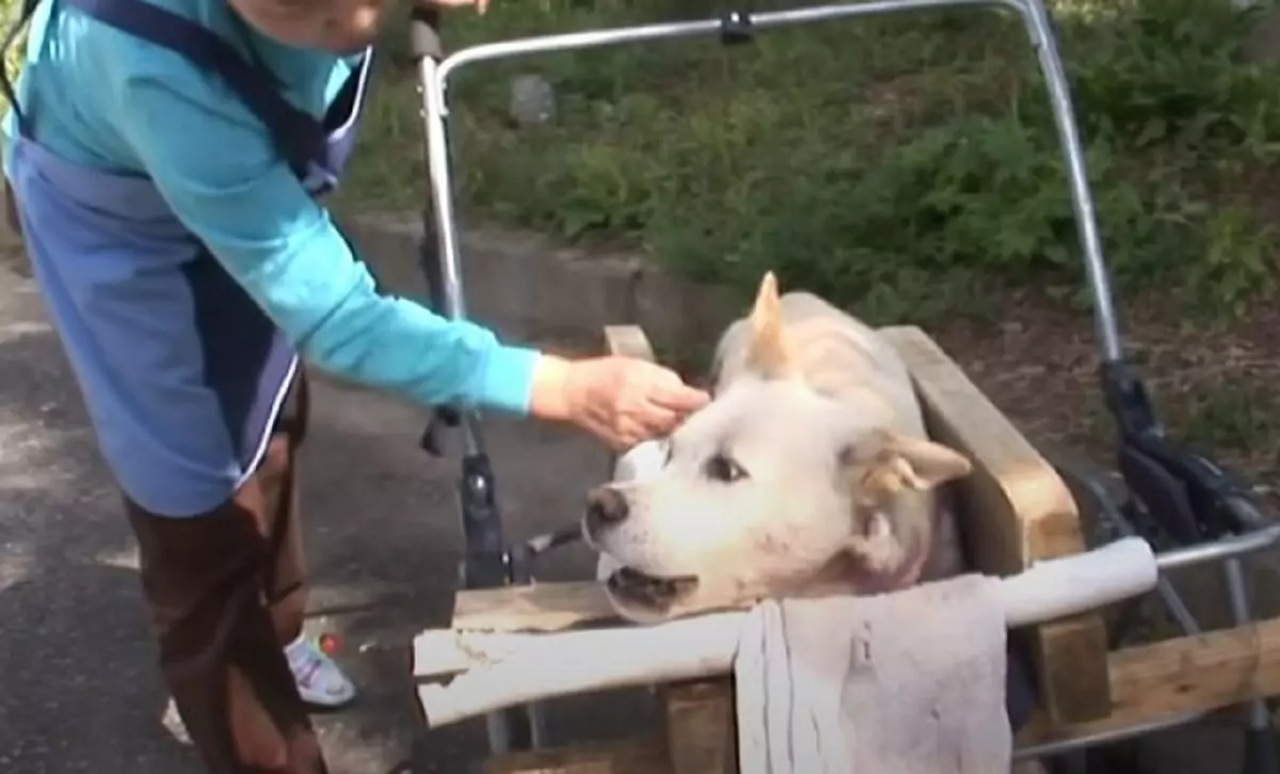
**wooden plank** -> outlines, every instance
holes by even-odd
[[[1027,632],[1037,672],[1040,690],[1039,704],[1057,724],[1062,724],[1094,720],[1105,717],[1110,706],[1112,690],[1108,669],[1108,645],[1105,623],[1099,615],[1091,612],[1033,627]]]
[[[606,742],[591,742],[542,751],[517,753],[491,758],[482,769],[483,774],[659,774],[735,774],[738,770],[732,680],[727,678],[671,684],[661,688],[665,712],[665,733],[661,735]]]
[[[667,758],[665,740],[659,736],[614,741],[581,743],[566,747],[539,751],[514,753],[490,758],[480,768],[481,774],[669,774],[670,768]]]
[[[970,547],[976,569],[1002,576],[1024,571],[1032,561],[1080,553],[1086,549],[1073,496],[1054,469],[925,332],[916,327],[889,327],[878,332],[896,348],[910,369],[926,412],[931,434],[942,442],[955,445],[972,458],[978,474],[967,478],[979,483],[971,485],[972,508],[964,514],[983,537]]]
[[[879,333],[894,346],[907,363],[923,404],[930,433],[935,439],[967,454],[975,464],[975,473],[956,484],[967,558],[976,570],[1002,576],[1024,571],[1033,561],[1081,553],[1086,547],[1074,498],[1055,470],[924,331],[914,326],[881,328]],[[1104,717],[1110,704],[1104,624],[1100,616],[1091,613],[1037,627],[1029,634],[1040,677],[1042,703],[1057,723],[1078,722]]]
[[[664,740],[656,737],[620,741],[581,743],[572,746],[534,752],[515,753],[489,759],[480,769],[481,774],[672,774]],[[1010,774],[1047,774],[1045,767],[1037,761],[1019,761],[1012,765]]]
[[[727,677],[661,686],[660,696],[664,704],[668,758],[671,774],[736,774],[738,770],[734,692],[732,678]]]
[[[649,738],[642,741],[615,742],[610,745],[582,745],[537,752],[524,752],[492,759],[480,772],[484,774],[636,774],[671,773],[671,765],[667,764],[662,739]],[[1047,769],[1038,761],[1014,761],[1009,774],[1048,774]],[[664,768],[644,769],[638,766],[662,765]]]
[[[1076,738],[1099,732],[1114,730],[1188,713],[1218,710],[1255,699],[1280,695],[1280,617],[1252,625],[1122,649],[1111,654],[1107,663],[1113,699],[1108,716],[1101,720],[1063,725],[1053,723],[1043,713],[1033,718],[1023,738],[1031,743]]]
[[[585,623],[618,620],[618,616],[610,604],[600,583],[593,581],[542,583],[534,585],[462,590],[456,593],[452,628],[461,631],[559,631]]]

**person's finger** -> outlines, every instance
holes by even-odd
[[[641,424],[646,432],[647,438],[668,434],[679,422],[681,417],[677,412],[667,409],[660,409],[655,407],[643,418]]]
[[[652,403],[677,412],[686,413],[698,410],[708,404],[711,398],[708,393],[702,390],[694,388],[682,382],[678,382],[674,384],[658,384],[649,395],[649,399]]]
[[[624,450],[632,447],[651,437],[652,430],[641,420],[623,422],[612,431],[613,441],[615,448]]]
[[[675,371],[659,366],[657,372],[652,375],[646,386],[646,398],[648,402],[679,412],[688,413],[704,406],[710,401],[710,397],[705,391],[694,388],[685,383]]]

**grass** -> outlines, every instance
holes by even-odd
[[[24,29],[15,39],[13,43],[5,53],[3,60],[0,64],[11,84],[16,81],[25,52],[24,48],[28,30]],[[7,36],[11,27],[17,22],[21,12],[21,3],[17,0],[0,0],[0,40]],[[0,90],[0,114],[7,112],[9,103],[7,96]]]
[[[568,239],[594,237],[633,244],[689,277],[750,287],[765,267],[777,270],[785,284],[802,284],[851,304],[876,319],[982,313],[993,287],[1036,286],[1085,304],[1072,211],[1043,84],[1019,22],[1008,13],[970,11],[877,18],[767,32],[751,46],[726,49],[710,39],[557,54],[477,67],[463,76],[451,95],[460,199],[473,219],[554,232]],[[1105,5],[1059,5],[1060,36],[1075,94],[1107,253],[1124,289],[1159,281],[1180,288],[1190,311],[1211,307],[1228,317],[1274,286],[1269,258],[1276,242],[1257,194],[1275,165],[1280,115],[1280,80],[1272,69],[1246,63],[1239,49],[1252,20],[1222,4],[1172,0],[1136,0]],[[420,206],[422,132],[412,72],[386,71],[375,97],[364,157],[347,206],[380,208]],[[446,35],[455,48],[484,40],[633,22],[653,15],[624,4],[500,4],[481,20],[460,13]],[[518,129],[506,118],[510,79],[516,73],[537,73],[555,85],[558,117],[548,125]]]

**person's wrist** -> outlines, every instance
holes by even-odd
[[[538,359],[534,369],[529,404],[530,415],[540,419],[558,421],[571,421],[575,413],[574,402],[571,393],[573,363],[560,356],[543,353]]]

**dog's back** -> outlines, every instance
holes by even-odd
[[[851,405],[851,409],[867,415],[876,410],[884,413],[884,422],[898,431],[917,437],[924,437],[924,428],[910,376],[897,352],[864,323],[817,296],[804,291],[793,291],[780,296],[780,309],[789,348],[804,379],[814,390]],[[751,336],[750,319],[744,318],[733,323],[725,332],[717,349],[713,374],[715,391],[719,392],[731,382],[748,372],[748,346]]]

